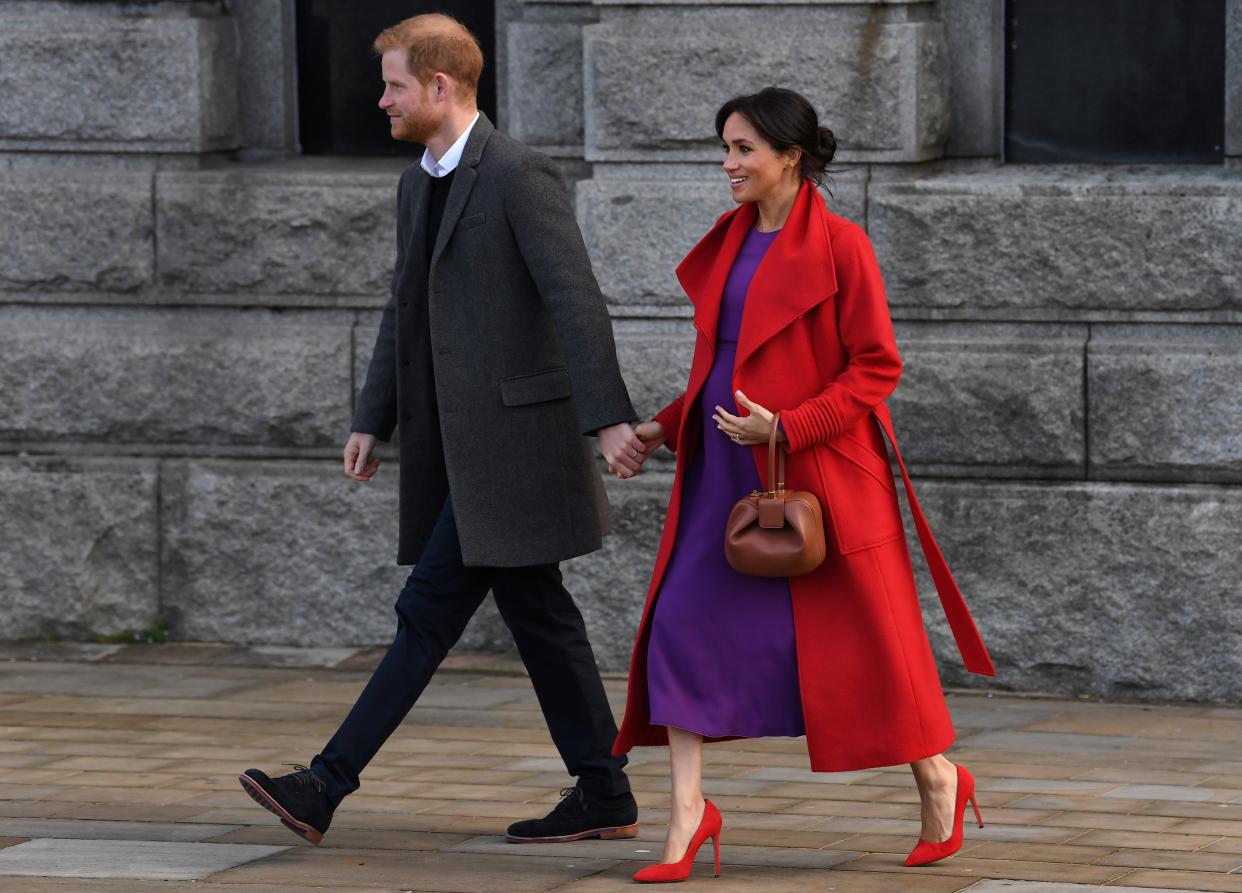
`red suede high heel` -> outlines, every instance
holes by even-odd
[[[713,839],[715,854],[715,876],[720,876],[720,835],[722,828],[722,817],[718,810],[710,800],[706,800],[703,816],[691,842],[681,860],[675,863],[660,863],[649,866],[640,870],[633,875],[633,880],[640,883],[662,883],[684,881],[690,876],[693,861],[702,843],[709,837]]]
[[[963,843],[963,831],[964,813],[967,800],[973,806],[979,828],[985,827],[975,797],[975,784],[973,776],[964,766],[956,765],[957,781],[953,829],[949,839],[939,842],[933,842],[920,838],[905,861],[906,866],[918,866],[930,864],[943,859],[959,851]]]

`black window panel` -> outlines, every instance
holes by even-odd
[[[1223,161],[1225,90],[1225,0],[1008,0],[1006,7],[1006,99],[1005,154],[1007,161],[1043,163],[1064,162],[1117,163],[1186,162],[1219,162]]]
[[[375,37],[387,27],[414,15],[436,11],[452,15],[472,31],[481,43],[485,62],[478,93],[479,107],[495,121],[495,25],[494,0],[438,0],[434,2],[412,2],[405,0],[369,0],[365,3],[348,3],[341,0],[296,0],[299,132],[303,153],[364,156],[408,155],[415,147],[391,139],[387,118],[377,105],[383,89],[379,58],[370,47]]]

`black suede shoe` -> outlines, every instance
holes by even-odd
[[[248,769],[238,778],[243,788],[257,803],[277,816],[287,828],[315,845],[320,843],[330,824],[334,809],[326,796],[324,783],[306,767],[298,764],[291,764],[296,772],[273,778],[256,769]]]
[[[563,800],[543,819],[526,820],[510,825],[507,831],[507,841],[515,843],[542,842],[566,842],[590,838],[611,839],[626,839],[635,837],[639,830],[636,801],[630,792],[610,799],[589,794],[577,786],[561,790]]]

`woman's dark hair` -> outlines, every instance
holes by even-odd
[[[797,92],[783,88],[767,87],[754,94],[738,96],[725,103],[716,114],[715,129],[722,141],[725,121],[735,112],[746,118],[764,140],[779,153],[794,147],[801,149],[800,174],[822,188],[827,173],[826,168],[835,155],[836,143],[832,130],[819,126],[817,114],[809,101]]]

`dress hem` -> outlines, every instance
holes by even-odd
[[[763,732],[756,734],[723,732],[725,733],[705,732],[671,723],[664,723],[652,718],[648,723],[653,726],[659,726],[665,728],[673,728],[692,734],[698,735],[704,739],[705,743],[710,743],[718,741],[745,740],[751,740],[763,738],[800,738],[806,735],[805,730],[796,733],[784,732]]]

